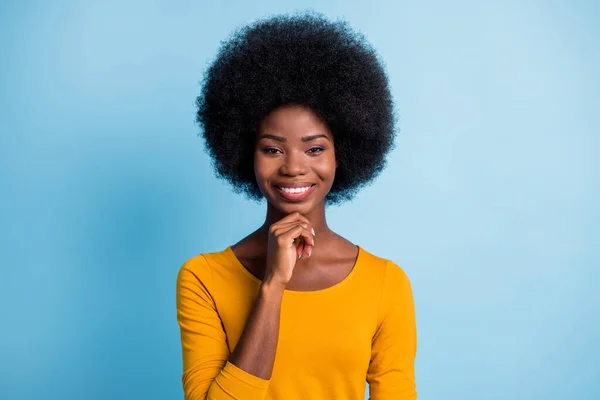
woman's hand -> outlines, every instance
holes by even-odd
[[[297,212],[288,215],[271,225],[269,229],[267,258],[264,282],[274,282],[285,288],[291,279],[296,262],[303,254],[310,257],[314,243],[314,229],[308,219]]]

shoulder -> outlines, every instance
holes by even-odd
[[[386,262],[386,281],[390,286],[399,288],[408,286],[410,288],[410,279],[406,271],[398,264],[393,261],[388,259]]]
[[[379,255],[374,254],[361,247],[363,264],[365,265],[365,269],[368,273],[370,279],[376,282],[382,296],[384,302],[386,297],[397,295],[404,293],[411,292],[411,282],[407,273],[403,267],[393,260]]]
[[[402,322],[408,320],[415,321],[415,314],[413,293],[410,280],[408,275],[404,268],[390,258],[382,257],[369,253],[365,259],[369,259],[374,267],[374,272],[378,278],[378,314],[377,323],[378,329],[384,326],[401,326]]]
[[[361,252],[362,262],[367,265],[371,273],[377,273],[384,280],[399,282],[409,280],[408,275],[404,269],[397,263],[391,259],[375,254],[360,246]]]
[[[213,276],[213,270],[214,266],[221,263],[224,256],[224,250],[221,251],[205,252],[197,254],[185,260],[178,270],[177,279],[178,287],[187,282],[193,282],[202,284],[204,286],[208,286],[212,285]]]

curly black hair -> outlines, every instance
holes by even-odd
[[[325,122],[332,132],[338,166],[332,187],[325,199],[326,204],[339,204],[346,200],[351,200],[362,187],[372,182],[386,166],[386,154],[395,147],[396,117],[384,65],[375,51],[362,34],[350,28],[347,20],[330,21],[323,14],[310,10],[272,16],[234,30],[229,38],[221,42],[217,56],[205,71],[200,95],[196,99],[197,110],[196,121],[200,124],[205,142],[205,151],[209,154],[217,177],[231,183],[235,192],[245,194],[249,199],[259,201],[263,198],[255,179],[253,162],[256,130],[261,120],[272,110],[283,105],[300,105],[308,107]]]

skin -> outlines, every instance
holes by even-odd
[[[332,186],[338,164],[335,155],[333,136],[327,125],[311,110],[303,106],[289,105],[275,109],[263,119],[257,130],[254,160],[255,178],[268,203],[266,217],[262,226],[231,247],[235,255],[250,272],[262,281],[260,289],[239,341],[231,355],[229,361],[247,372],[264,379],[271,379],[278,339],[281,304],[284,290],[310,291],[328,288],[343,280],[352,270],[358,254],[358,247],[332,231],[327,225],[324,199]],[[295,181],[310,182],[316,185],[311,195],[300,202],[290,202],[279,195],[273,183]],[[315,135],[321,136],[306,141],[301,138]]]
[[[307,218],[320,243],[312,248],[310,257],[304,256],[297,261],[298,268],[285,288],[292,290],[316,290],[328,287],[342,280],[353,266],[357,253],[356,246],[331,230],[328,226],[326,219],[324,198],[332,187],[337,166],[333,135],[325,123],[310,109],[300,106],[284,106],[275,110],[265,117],[257,130],[254,160],[255,177],[260,189],[267,201],[267,213],[263,225],[232,247],[235,253],[249,271],[260,279],[264,278],[268,245],[269,227],[291,213],[298,212]],[[273,184],[281,181],[303,181],[317,183],[314,191],[307,199],[299,203],[282,200]],[[304,142],[300,138],[319,134],[324,136]],[[280,141],[263,135],[271,135],[284,138],[285,142]]]

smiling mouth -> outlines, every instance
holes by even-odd
[[[303,188],[295,188],[285,189],[279,186],[275,185],[274,186],[277,190],[280,196],[287,200],[294,201],[298,201],[303,200],[309,196],[314,190],[316,183],[311,185]]]

